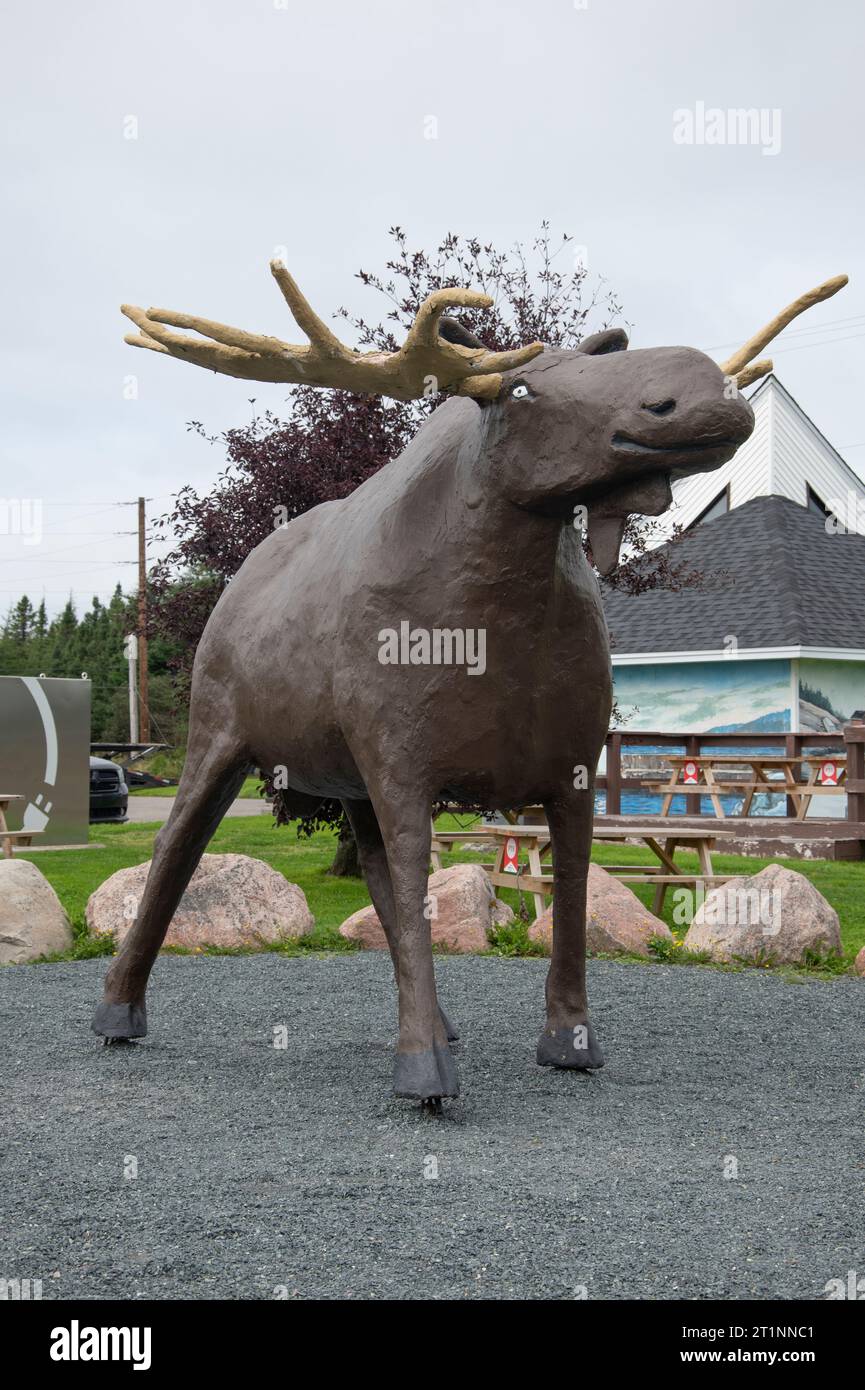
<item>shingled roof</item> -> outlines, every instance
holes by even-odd
[[[604,607],[613,642],[613,654],[723,650],[727,636],[734,635],[740,648],[798,646],[865,650],[865,535],[827,533],[823,517],[782,496],[760,496],[712,521],[694,526],[679,542],[664,547],[677,564],[702,571],[706,581],[703,589],[689,587],[677,592],[653,590],[633,596],[604,588]]]

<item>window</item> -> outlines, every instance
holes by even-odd
[[[827,517],[831,514],[829,509],[822,500],[811,487],[807,484],[807,509],[812,512],[823,517]]]
[[[692,528],[704,522],[713,520],[729,511],[730,507],[729,500],[729,490],[725,487],[691,523]]]

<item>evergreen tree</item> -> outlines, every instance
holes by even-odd
[[[24,675],[77,678],[85,671],[91,683],[91,738],[95,741],[129,741],[128,668],[124,652],[125,637],[137,627],[137,595],[125,595],[118,583],[107,605],[96,596],[79,621],[72,598],[59,615],[49,622],[44,601],[35,609],[26,595],[12,605],[0,628],[0,675]],[[149,647],[150,705],[154,739],[174,745],[185,741],[186,707],[179,708],[169,669],[177,659],[176,644],[164,637],[152,637]]]

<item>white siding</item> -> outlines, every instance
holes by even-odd
[[[860,500],[859,512],[865,515],[865,486],[828,443],[773,374],[768,377],[749,399],[755,414],[755,431],[730,462],[718,470],[681,480],[673,485],[674,505],[659,523],[659,541],[669,535],[675,523],[688,527],[729,483],[732,508],[740,506],[759,495],[780,495],[805,506],[809,485],[828,506],[836,500],[845,502],[850,491]],[[865,534],[865,524],[857,528]]]
[[[807,500],[807,485],[811,487],[826,505],[837,504],[842,513],[848,491],[854,491],[857,498],[865,497],[865,488],[846,468],[791,399],[776,392],[777,400],[774,410],[774,491],[790,497],[804,505]]]
[[[772,453],[774,399],[771,391],[760,392],[753,402],[755,425],[753,433],[726,467],[730,470],[732,508],[740,506],[757,496],[771,494],[770,462]]]

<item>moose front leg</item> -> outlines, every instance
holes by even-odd
[[[561,798],[544,804],[551,835],[554,875],[552,958],[546,985],[547,1020],[537,1048],[537,1064],[567,1068],[588,1069],[602,1067],[604,1059],[588,1019],[586,988],[586,906],[588,869],[591,849],[594,806],[594,788],[565,793]]]
[[[437,1000],[427,899],[431,835],[429,798],[412,795],[411,802],[398,789],[391,787],[379,794],[370,789],[387,856],[393,899],[393,917],[390,930],[399,998],[399,1039],[394,1071],[394,1091],[399,1096],[419,1098],[435,1107],[440,1098],[459,1095],[457,1069],[448,1044],[448,1029]]]

